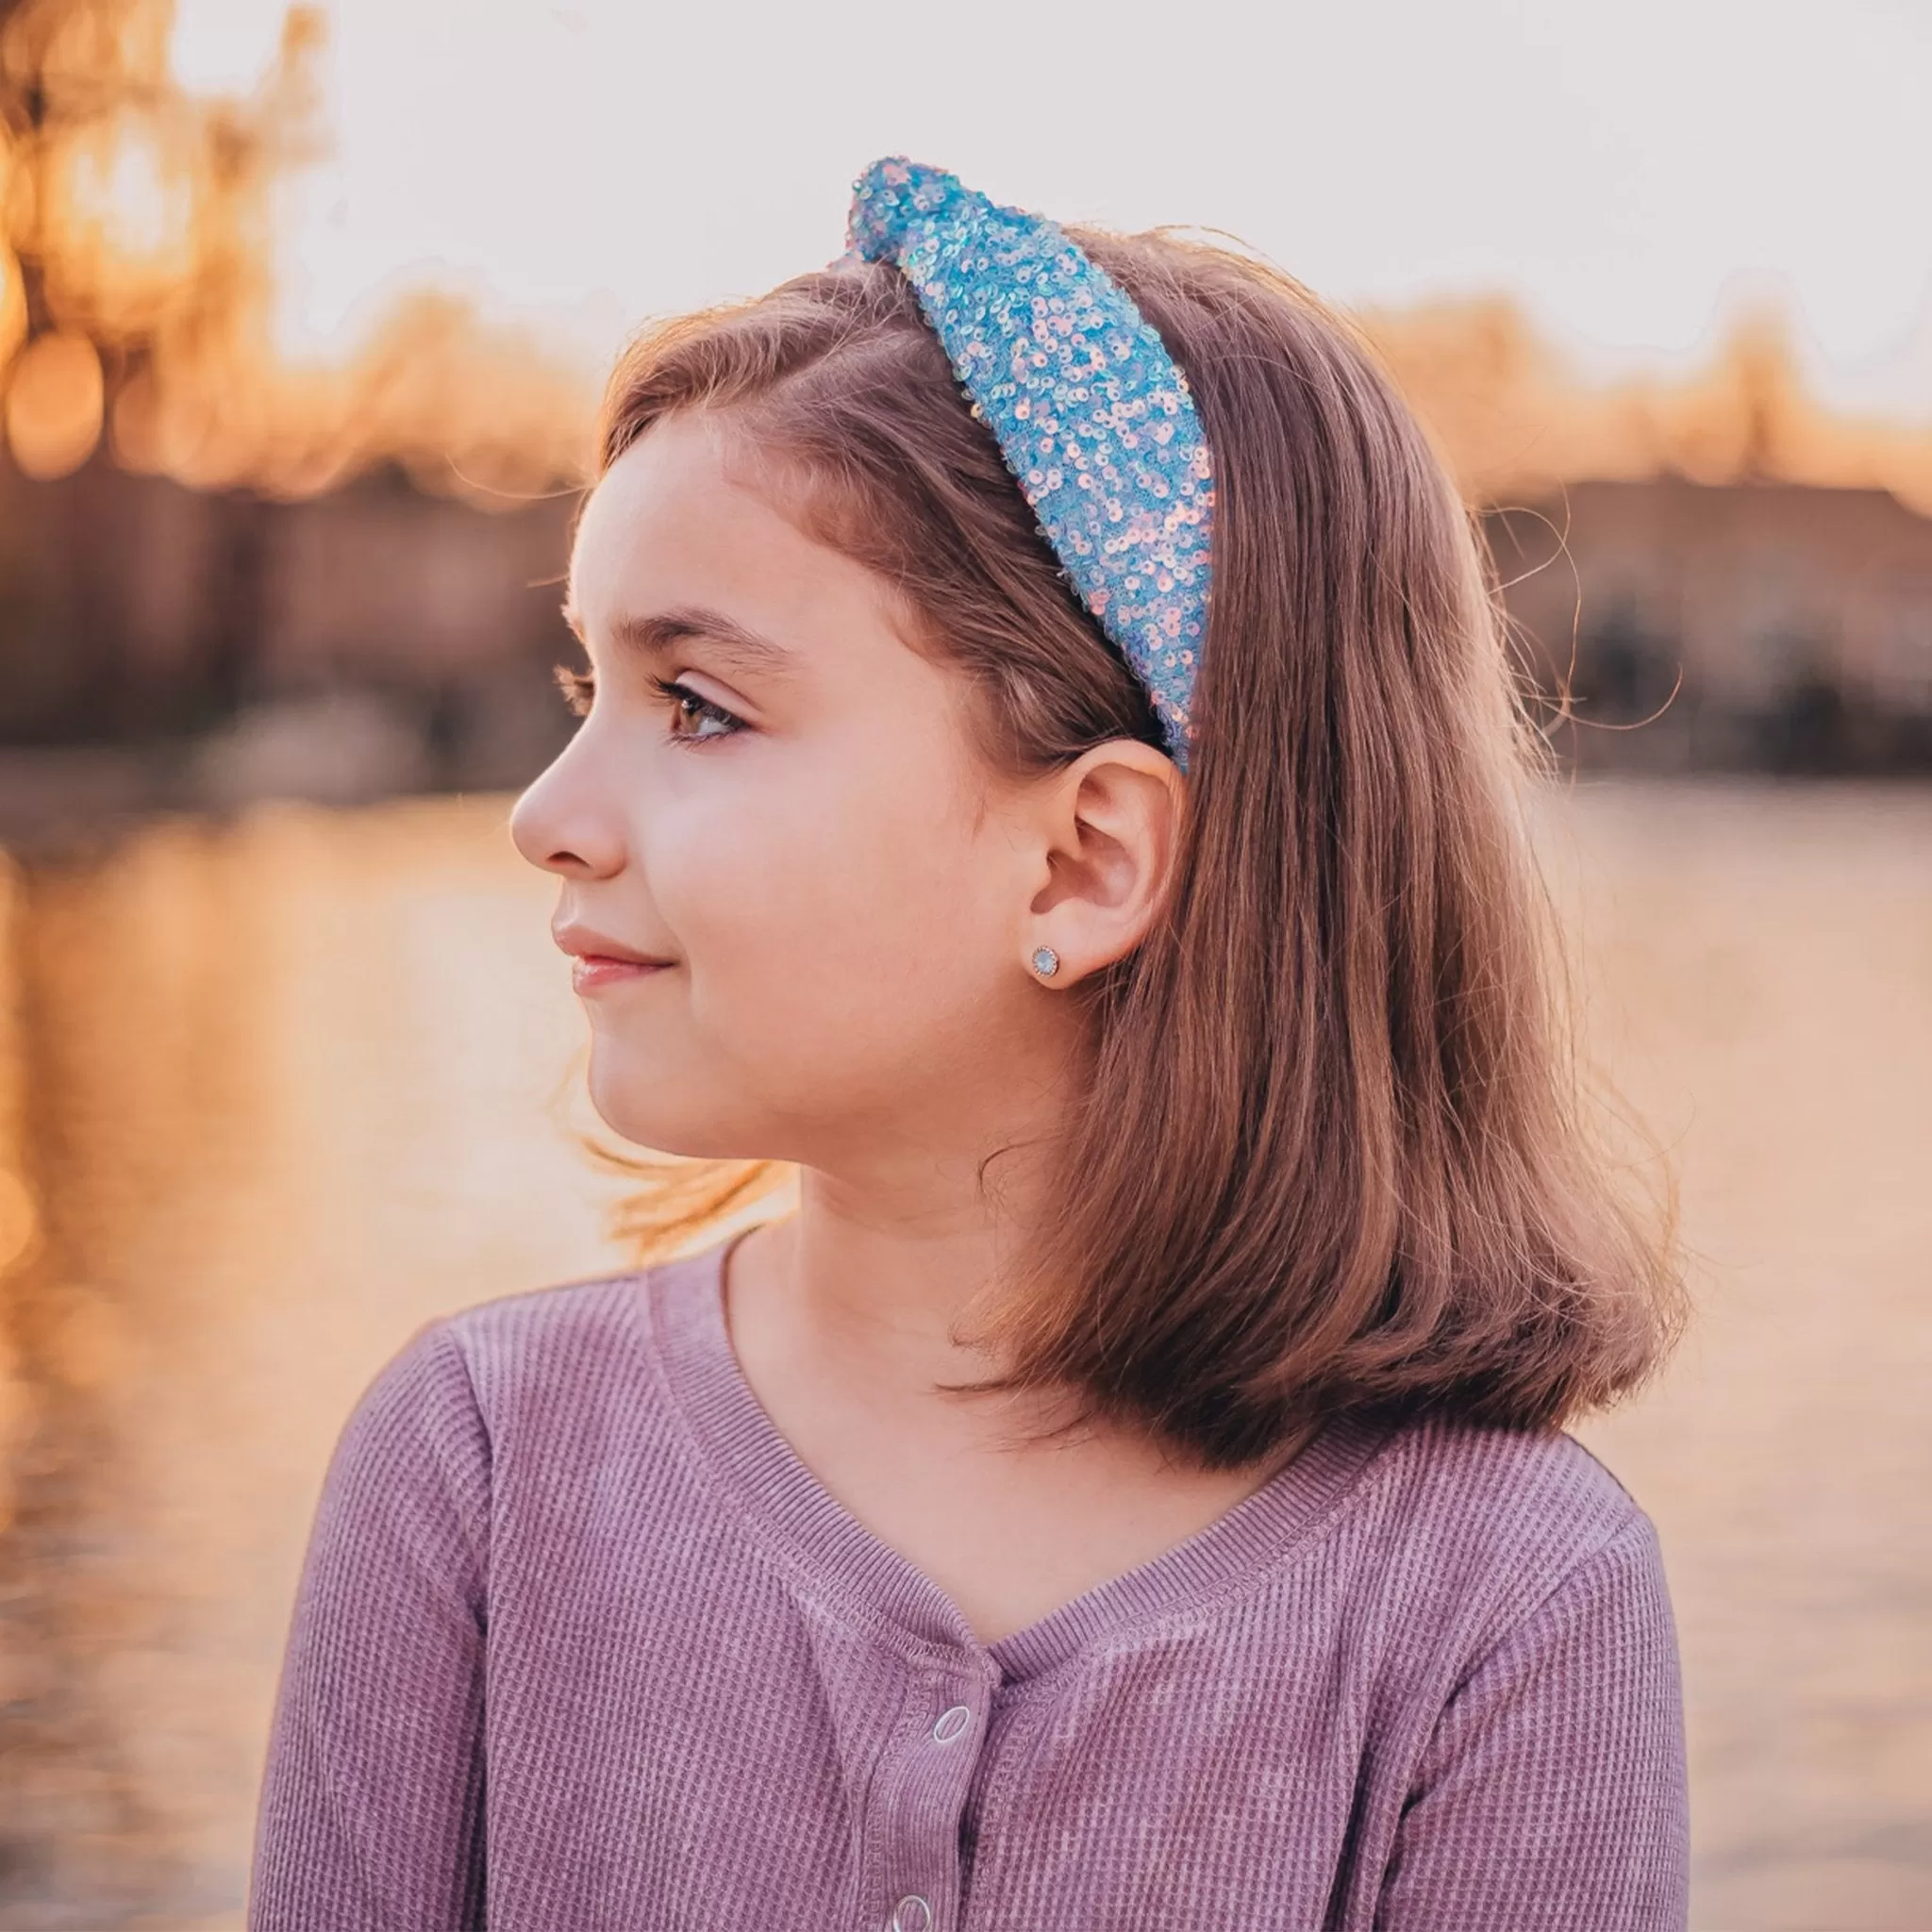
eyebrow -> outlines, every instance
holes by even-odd
[[[698,606],[681,606],[662,612],[622,616],[611,626],[612,643],[620,650],[649,658],[659,657],[679,643],[702,642],[722,665],[772,677],[785,677],[796,667],[794,652],[715,609]],[[581,615],[568,600],[561,608],[562,618],[580,643],[588,644]]]

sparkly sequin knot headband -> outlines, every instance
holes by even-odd
[[[943,171],[894,157],[874,162],[856,184],[847,234],[851,251],[868,260],[892,262],[908,279],[974,410],[988,425],[1075,592],[1147,689],[1175,763],[1186,772],[1192,689],[1207,629],[1213,493],[1209,448],[1185,377],[1127,294],[1051,220],[994,204]]]

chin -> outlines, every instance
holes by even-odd
[[[715,1078],[700,1074],[680,1078],[659,1067],[616,1066],[602,1048],[594,1054],[587,1084],[592,1107],[608,1127],[628,1142],[656,1153],[698,1159],[742,1159],[761,1158],[749,1140],[743,1120],[718,1105]]]

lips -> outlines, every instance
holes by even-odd
[[[668,966],[591,956],[574,956],[572,974],[574,991],[584,993],[605,987],[645,978],[668,970]]]
[[[576,923],[568,923],[553,928],[553,936],[559,948],[585,965],[620,965],[641,969],[662,968],[676,963],[667,957],[651,955],[626,945],[613,937]]]

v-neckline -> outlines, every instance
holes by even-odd
[[[991,1662],[1007,1681],[1035,1677],[1079,1652],[1229,1593],[1291,1553],[1328,1514],[1387,1435],[1387,1428],[1350,1418],[1334,1419],[1276,1474],[1204,1526],[1148,1560],[1087,1589],[1022,1628],[983,1645],[950,1593],[863,1523],[827,1489],[774,1423],[743,1374],[729,1336],[724,1299],[725,1263],[746,1226],[694,1253],[661,1261],[645,1272],[640,1300],[679,1417],[705,1462],[724,1479],[755,1530],[784,1552],[811,1588],[874,1627],[953,1656],[963,1650]]]

